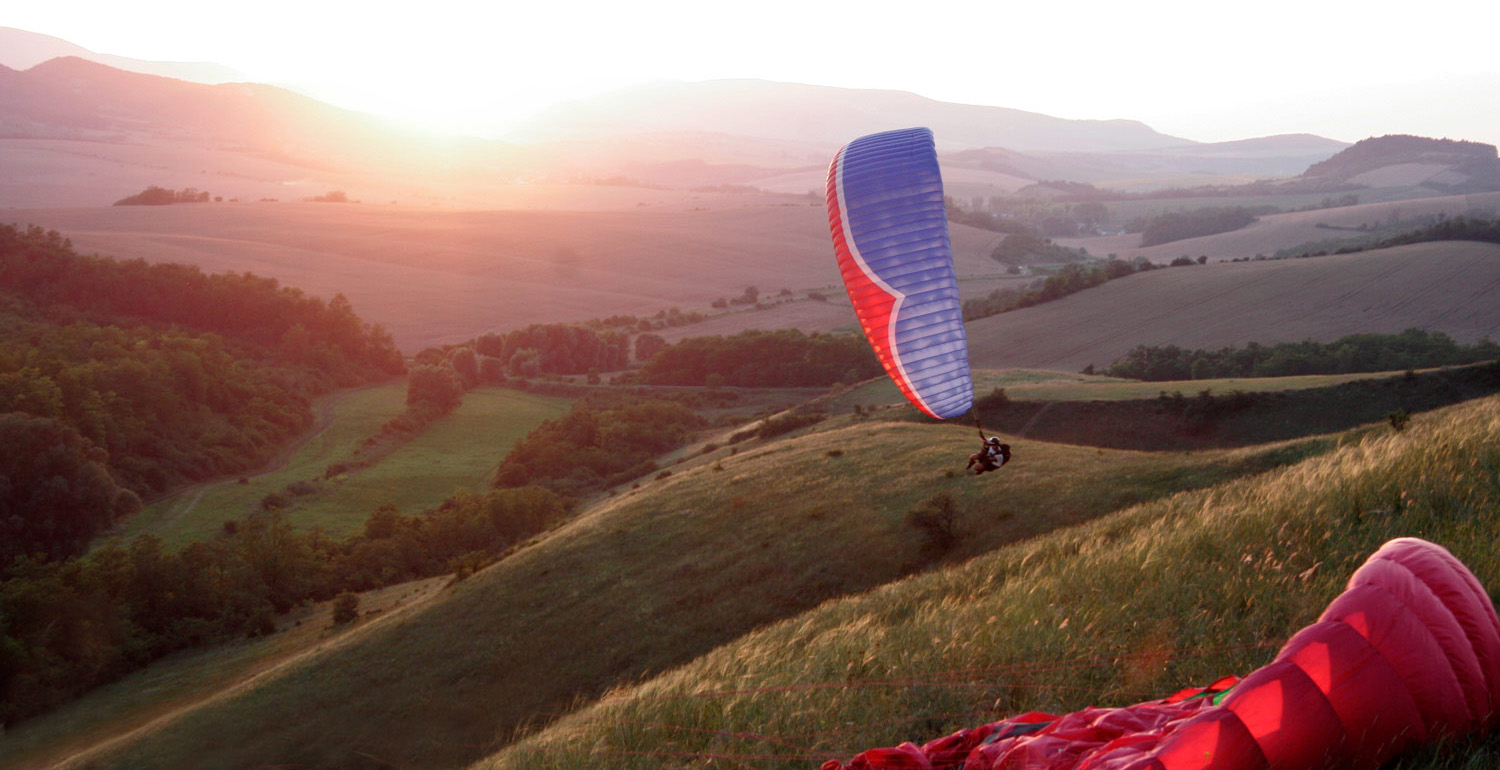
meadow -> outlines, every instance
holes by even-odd
[[[481,489],[510,446],[543,421],[566,413],[570,400],[493,387],[478,388],[467,393],[461,406],[373,464],[325,479],[325,471],[334,464],[359,460],[365,440],[379,434],[382,426],[405,409],[406,383],[401,379],[380,386],[330,395],[317,405],[321,424],[275,469],[257,475],[200,484],[153,503],[109,537],[127,539],[146,532],[158,536],[169,548],[218,535],[226,522],[259,512],[267,495],[280,494],[290,503],[285,510],[288,520],[300,528],[319,526],[335,539],[359,531],[373,509],[390,502],[409,515],[437,506],[458,488]],[[309,484],[309,495],[286,494],[287,487],[300,482]]]

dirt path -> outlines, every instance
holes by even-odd
[[[349,396],[384,383],[337,391],[318,400],[313,407],[314,420],[313,425],[301,435],[277,451],[264,467],[245,478],[252,478],[278,472],[284,469],[295,454],[312,442],[324,436],[332,426],[337,404]],[[167,495],[164,499],[178,500],[160,522],[151,526],[149,530],[159,532],[170,528],[183,517],[192,512],[207,490],[222,484],[237,483],[241,475],[227,475],[195,483]]]
[[[447,577],[428,578],[418,595],[382,612],[379,616],[333,638],[314,642],[303,649],[269,659],[261,665],[253,666],[242,675],[207,693],[189,699],[140,725],[106,737],[81,739],[81,746],[63,744],[54,754],[61,753],[61,759],[45,759],[31,767],[59,770],[85,766],[107,752],[119,748],[148,733],[160,729],[193,712],[243,692],[315,656],[347,645],[426,604],[441,593],[443,584]]]

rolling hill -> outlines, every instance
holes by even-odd
[[[1149,247],[1139,247],[1140,234],[1129,234],[1084,238],[1059,238],[1058,243],[1074,248],[1085,248],[1095,255],[1114,254],[1124,259],[1140,257],[1163,263],[1177,257],[1206,255],[1211,259],[1237,259],[1274,255],[1279,250],[1359,235],[1391,222],[1470,214],[1476,211],[1493,218],[1500,209],[1500,192],[1462,195],[1424,196],[1260,216],[1259,220],[1241,229],[1215,235],[1184,239]],[[1201,206],[1223,205],[1211,199],[1204,199]]]
[[[1465,344],[1500,334],[1500,246],[1467,242],[1438,242],[1309,259],[1210,264],[1152,271],[1117,280],[1054,302],[970,322],[971,361],[980,368],[1039,368],[1075,371],[1090,364],[1103,367],[1137,345],[1176,345],[1190,349],[1313,339],[1325,341],[1364,331],[1394,333],[1412,327],[1443,331]]]

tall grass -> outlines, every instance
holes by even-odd
[[[1295,630],[1315,620],[1360,562],[1390,537],[1424,537],[1450,548],[1494,593],[1500,574],[1500,399],[1491,398],[1421,416],[1404,433],[1369,433],[1333,452],[1272,473],[1163,499],[990,553],[948,570],[916,576],[781,622],[635,687],[623,687],[475,766],[485,768],[642,768],[687,767],[807,768],[826,758],[846,759],[864,748],[930,739],[954,730],[1028,710],[1071,711],[1090,705],[1125,705],[1263,665]],[[1489,767],[1500,757],[1493,743],[1426,754],[1406,761],[1405,767]]]

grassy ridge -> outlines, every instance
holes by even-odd
[[[865,748],[936,737],[952,730],[1027,710],[1071,711],[1089,705],[1124,705],[1263,665],[1295,630],[1313,621],[1366,556],[1392,536],[1421,536],[1450,548],[1491,590],[1500,585],[1500,516],[1500,399],[1490,398],[1419,417],[1405,433],[1377,433],[1279,472],[1173,496],[976,558],[955,568],[911,578],[785,621],[633,688],[621,688],[548,729],[475,766],[485,768],[640,768],[714,766],[716,761],[747,768],[806,768],[825,758],[846,758]],[[1411,767],[1490,767],[1500,754],[1492,745],[1408,762]]]
[[[1181,489],[1209,485],[1327,449],[1331,441],[1313,440],[1263,449],[1170,456],[1033,443],[1007,472],[978,479],[955,474],[975,441],[968,430],[950,426],[858,422],[842,416],[821,425],[828,430],[750,448],[617,497],[464,583],[411,617],[217,706],[191,715],[134,746],[111,762],[111,767],[237,767],[288,763],[323,766],[379,761],[401,767],[452,767],[479,759],[504,744],[518,727],[539,724],[615,686],[689,661],[758,627],[801,613],[824,600],[872,588],[933,564],[918,533],[903,520],[907,511],[940,491],[952,494],[960,509],[960,542],[947,558],[956,559]]]

